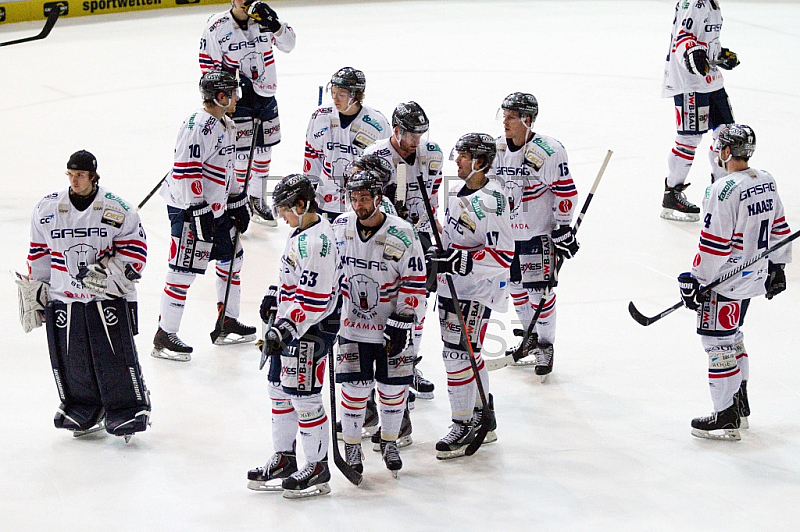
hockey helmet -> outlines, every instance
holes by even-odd
[[[731,124],[722,128],[719,134],[717,142],[717,147],[720,151],[726,147],[730,147],[731,156],[739,158],[748,159],[753,156],[756,146],[756,137],[753,129],[749,126],[741,124]]]
[[[391,162],[381,157],[374,153],[363,155],[355,160],[352,166],[356,167],[362,171],[370,171],[377,175],[379,180],[383,187],[384,187],[390,183],[393,172],[393,166]]]
[[[363,72],[352,67],[344,67],[340,69],[333,75],[329,84],[329,88],[332,86],[340,87],[353,93],[360,92],[364,93],[366,86],[366,80]]]
[[[233,74],[225,71],[210,71],[203,75],[200,81],[199,86],[200,92],[204,101],[212,101],[216,99],[217,95],[221,92],[232,98],[233,91],[237,91],[239,85]]]
[[[277,212],[278,207],[284,207],[291,208],[297,205],[298,200],[304,200],[307,212],[309,205],[316,206],[315,197],[315,190],[310,180],[306,176],[299,174],[290,174],[282,179],[275,187],[273,193],[273,202],[274,210]]]
[[[348,193],[364,190],[368,191],[373,197],[383,193],[382,191],[383,187],[381,181],[380,175],[376,172],[372,170],[361,170],[351,175],[346,184],[346,189]]]
[[[479,156],[486,157],[486,164],[484,169],[488,169],[492,164],[496,155],[496,145],[492,136],[484,133],[468,133],[459,138],[451,152],[450,160],[455,160],[456,152],[468,152],[473,159]]]
[[[531,116],[531,125],[535,121],[538,114],[538,103],[536,99],[532,94],[520,92],[515,92],[508,95],[503,101],[497,115],[498,120],[503,120],[503,110],[509,110],[518,112],[521,120],[526,116]]]
[[[419,104],[413,101],[399,104],[395,109],[392,115],[392,127],[398,127],[404,131],[417,134],[422,134],[427,132],[429,128],[429,122],[426,114]]]

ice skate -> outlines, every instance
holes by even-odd
[[[105,418],[101,417],[96,424],[92,427],[88,429],[84,430],[72,430],[72,437],[78,438],[89,435],[95,433],[100,432],[105,430]]]
[[[392,474],[394,478],[397,478],[398,472],[402,467],[402,461],[399,455],[397,442],[393,441],[381,441],[379,445],[383,460],[387,468]]]
[[[749,422],[748,418],[750,414],[749,400],[747,394],[747,381],[743,380],[738,391],[736,393],[735,401],[738,401],[739,406],[738,411],[740,419],[740,429],[749,429]]]
[[[709,439],[735,441],[741,440],[741,436],[739,431],[740,425],[740,420],[738,412],[739,406],[734,397],[734,403],[726,409],[720,412],[715,412],[708,416],[693,419],[691,423],[692,429],[691,434],[697,437]],[[712,431],[722,431],[722,435],[718,432],[712,433]]]
[[[348,465],[350,465],[354,470],[360,474],[363,474],[363,460],[364,456],[360,442],[359,444],[353,444],[345,443],[345,459]]]
[[[367,402],[364,422],[362,426],[362,431],[361,435],[362,439],[369,438],[373,436],[379,428],[379,419],[377,406],[372,395]],[[337,421],[336,427],[337,439],[339,440],[343,440],[342,431],[342,426],[341,421]]]
[[[255,341],[256,337],[256,327],[244,325],[235,318],[231,317],[225,316],[222,325],[222,329],[217,338],[212,342],[216,345],[233,345]],[[222,310],[222,303],[217,303],[218,313]]]
[[[328,483],[331,477],[327,459],[327,457],[318,462],[309,462],[300,470],[290,475],[282,481],[282,486],[284,490],[282,497],[292,499],[305,498],[328,494],[331,491]]]
[[[429,400],[434,398],[434,384],[430,381],[424,378],[422,372],[417,367],[422,358],[421,356],[415,358],[414,363],[414,379],[410,387],[414,389],[418,398]]]
[[[486,427],[487,432],[483,442],[485,444],[497,442],[497,436],[495,432],[497,427],[496,418],[494,414],[493,394],[489,394],[489,399],[490,409],[493,414],[486,419],[488,426]],[[472,424],[474,432],[477,433],[481,427],[482,423],[484,423],[484,415],[483,408],[475,407],[473,414]]]
[[[540,376],[541,383],[547,383],[549,374],[552,372],[553,367],[554,349],[552,344],[546,343],[537,343],[535,373]]]
[[[690,184],[679,184],[674,187],[669,187],[665,178],[665,188],[662,206],[661,218],[669,220],[685,222],[697,222],[700,218],[700,208],[688,201],[685,195],[684,191]]]
[[[513,367],[524,367],[536,365],[536,360],[538,356],[538,336],[535,332],[529,336],[527,342],[524,341],[524,337],[525,331],[521,329],[514,329],[514,335],[522,338],[518,345],[506,351],[506,356],[512,356],[512,361],[509,365]]]
[[[251,470],[247,472],[248,483],[247,488],[256,491],[283,491],[282,481],[289,476],[297,471],[296,455],[294,451],[288,451],[286,452],[277,452],[273,454],[269,462],[265,465]]]
[[[276,227],[277,223],[270,209],[266,203],[259,199],[251,195],[250,199],[252,212],[251,221],[263,225],[270,227]]]
[[[455,458],[464,456],[467,446],[471,443],[474,438],[474,432],[471,421],[462,421],[454,420],[450,428],[450,432],[436,443],[437,459],[441,460]]]
[[[152,357],[178,361],[190,361],[193,348],[184,343],[175,333],[168,333],[159,327],[155,335],[153,342],[153,349],[151,353]]]
[[[413,390],[409,389],[407,399],[407,403],[406,405],[408,410],[413,410],[415,407],[416,395]]]
[[[411,436],[412,428],[409,411],[410,410],[406,409],[402,420],[399,434],[396,443],[399,448],[408,447],[413,441]],[[373,451],[377,452],[381,452],[381,429],[379,427],[376,433],[372,436],[371,441],[373,444]]]

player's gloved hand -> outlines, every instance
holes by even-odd
[[[278,19],[277,13],[265,2],[261,1],[254,1],[249,6],[247,10],[247,15],[257,21],[261,25],[267,28],[270,32],[275,33],[279,31],[281,27],[281,23]]]
[[[699,293],[700,285],[698,281],[688,271],[679,275],[678,279],[681,297],[685,306],[692,310],[696,310],[700,308],[705,298]]]
[[[189,220],[191,229],[196,238],[201,241],[208,242],[213,241],[214,227],[214,216],[210,207],[207,202],[203,201],[202,203],[192,206],[186,210],[186,214]]]
[[[243,192],[238,194],[230,195],[227,201],[226,211],[230,217],[234,225],[240,233],[245,233],[249,225],[250,218],[251,216],[250,203],[247,196]]]
[[[18,287],[19,313],[20,321],[26,334],[36,328],[40,327],[44,321],[44,311],[45,307],[50,300],[49,291],[49,284],[43,281],[31,280],[29,276],[15,272],[17,277],[16,283]]]
[[[278,306],[278,297],[279,293],[277,285],[270,285],[260,305],[260,314],[261,318],[265,323],[269,322],[270,317],[277,314]]]
[[[142,277],[134,268],[132,264],[124,262],[115,257],[111,257],[81,268],[76,278],[87,291],[99,297],[116,298],[124,296],[135,289],[134,283]]]
[[[709,64],[706,47],[696,43],[695,45],[688,47],[684,53],[684,59],[687,70],[692,74],[701,75],[706,75],[709,71]]]
[[[291,321],[285,318],[281,318],[270,328],[266,335],[266,344],[268,349],[273,352],[281,352],[283,348],[289,344],[295,337],[297,333],[296,327],[294,325]]]
[[[390,358],[395,357],[412,346],[412,339],[415,319],[413,315],[406,316],[393,312],[387,320],[384,332],[384,337],[386,352]]]
[[[472,253],[468,250],[454,249],[439,250],[438,248],[431,248],[426,255],[426,266],[428,270],[435,269],[436,272],[452,275],[456,274],[464,276],[468,274],[472,271],[473,265]]]
[[[768,262],[768,271],[769,273],[767,279],[765,280],[766,298],[771,299],[786,289],[786,280],[784,270],[784,264]]]
[[[564,226],[560,226],[553,230],[551,237],[554,244],[556,253],[566,259],[572,258],[578,251],[580,246],[575,237],[573,228],[568,225]]]
[[[389,199],[393,205],[396,203],[397,183],[390,183],[384,187],[383,196]]]
[[[736,53],[726,48],[722,48],[717,60],[717,63],[720,68],[727,70],[731,70],[740,64]]]

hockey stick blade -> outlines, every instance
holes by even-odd
[[[328,350],[328,371],[330,395],[330,410],[331,408],[330,422],[331,438],[333,446],[333,455],[334,463],[347,480],[357,486],[362,482],[363,476],[349,465],[342,457],[338,445],[338,440],[336,432],[337,419],[336,408],[335,375],[333,350],[332,346]]]
[[[628,309],[631,316],[636,322],[644,326],[647,326],[657,321],[681,307],[684,305],[681,301],[668,309],[652,317],[648,317],[644,315],[637,309],[632,301],[629,302]]]
[[[24,38],[0,43],[0,47],[28,42],[43,39],[47,37],[53,28],[62,12],[62,9],[65,13],[67,9],[66,3],[65,5],[58,5],[52,8],[40,33],[34,36]]]

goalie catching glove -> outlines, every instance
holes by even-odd
[[[76,279],[81,283],[83,288],[96,296],[106,298],[115,298],[122,297],[135,289],[135,283],[141,278],[141,274],[136,271],[131,263],[126,263],[114,257],[110,257],[85,267],[81,268]]]
[[[472,252],[462,249],[451,249],[441,250],[432,248],[426,255],[427,270],[431,270],[441,273],[452,275],[458,274],[463,276],[467,275],[472,271],[473,265]]]
[[[262,26],[272,33],[276,33],[281,29],[281,24],[275,11],[265,2],[260,1],[256,1],[251,3],[247,9],[247,15],[258,22]]]
[[[43,281],[32,280],[26,275],[15,272],[17,277],[16,284],[18,285],[19,307],[19,315],[21,324],[25,333],[28,333],[34,329],[40,327],[44,321],[44,311],[45,307],[50,300],[49,293],[49,284]]]
[[[412,340],[415,320],[413,315],[404,316],[393,312],[387,320],[384,332],[384,338],[387,355],[392,358],[397,356],[406,350],[412,347]]]

